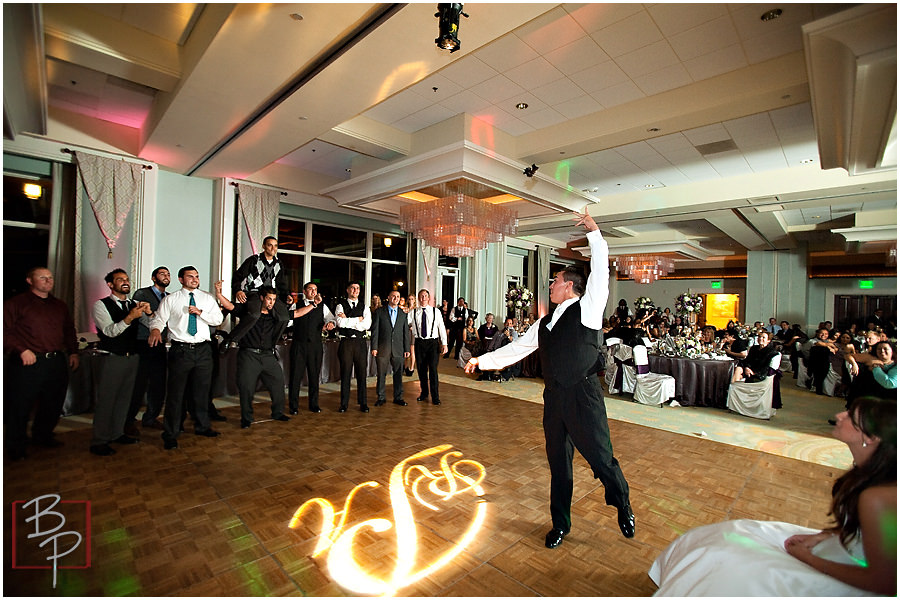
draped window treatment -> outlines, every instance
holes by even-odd
[[[108,257],[112,259],[112,254],[130,212],[141,192],[143,167],[139,164],[118,159],[112,159],[81,152],[74,152],[78,173],[78,181],[87,194],[97,223],[109,249]]]
[[[251,253],[256,254],[262,251],[261,246],[262,239],[266,236],[275,234],[280,203],[281,192],[250,185],[237,183],[238,202],[249,239]],[[244,255],[239,251],[238,256]]]

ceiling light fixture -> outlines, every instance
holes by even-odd
[[[629,277],[639,284],[648,284],[656,281],[661,277],[674,271],[674,260],[668,257],[655,255],[627,255],[615,257],[613,264],[618,272]]]
[[[424,240],[427,245],[438,249],[447,256],[462,257],[473,257],[477,250],[485,249],[488,243],[500,242],[507,236],[516,236],[518,222],[516,213],[503,207],[472,196],[463,191],[457,190],[444,197],[429,202],[409,204],[400,208],[400,227],[415,237]]]
[[[524,110],[528,108],[529,105],[528,104],[524,102],[519,102],[521,103],[516,104],[516,108],[520,110]]]
[[[781,8],[776,8],[771,10],[767,11],[760,16],[760,19],[765,22],[773,20],[779,18],[783,12]]]
[[[531,167],[526,167],[523,172],[526,176],[530,178],[533,177],[539,168],[536,164],[532,164]]]
[[[463,3],[439,3],[437,6],[438,11],[434,16],[439,18],[439,36],[435,40],[436,45],[441,49],[449,50],[451,54],[460,49],[461,44],[458,38],[459,20],[460,15],[468,17],[466,13],[462,12],[463,8]]]

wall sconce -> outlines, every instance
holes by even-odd
[[[33,200],[41,198],[42,194],[42,187],[38,184],[31,183],[27,183],[23,185],[23,190],[26,197]]]
[[[461,45],[457,36],[459,27],[459,19],[460,15],[464,16],[468,18],[467,14],[462,12],[463,4],[459,3],[439,3],[437,6],[438,11],[434,16],[439,18],[439,37],[434,40],[438,48],[449,50],[451,54],[459,49]]]

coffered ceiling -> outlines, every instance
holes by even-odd
[[[459,29],[461,50],[451,54],[436,47],[435,4],[321,4],[80,4],[4,5],[4,137],[39,135],[152,160],[167,170],[203,177],[232,177],[276,186],[289,192],[286,200],[333,211],[361,213],[396,222],[401,205],[417,201],[402,193],[440,189],[443,183],[464,179],[484,188],[486,196],[513,195],[523,239],[560,248],[580,245],[568,211],[587,207],[609,238],[612,252],[670,252],[682,262],[722,260],[756,250],[808,247],[812,250],[880,254],[896,240],[896,4],[466,4]],[[533,163],[539,168],[532,178],[522,172]]]

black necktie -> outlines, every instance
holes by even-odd
[[[124,311],[129,312],[130,312],[129,303],[127,300],[120,300],[120,302]]]
[[[423,306],[421,314],[421,337],[423,338],[427,337],[427,333],[426,322],[427,322],[426,315],[426,308]]]

